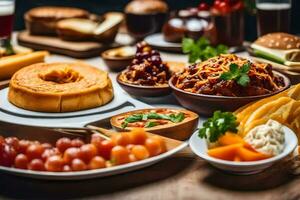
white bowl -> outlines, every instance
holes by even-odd
[[[278,155],[264,160],[247,162],[240,162],[228,161],[219,159],[212,157],[207,154],[208,148],[206,139],[202,139],[198,137],[198,132],[196,132],[190,137],[189,143],[190,147],[194,153],[214,166],[222,170],[226,171],[230,173],[242,175],[255,174],[260,172],[270,167],[275,163],[283,159],[293,152],[298,145],[298,141],[297,137],[294,132],[290,129],[284,125],[285,141],[285,147],[283,152]]]

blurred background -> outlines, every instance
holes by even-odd
[[[93,13],[102,14],[108,11],[122,11],[129,0],[25,0],[16,0],[16,11],[15,30],[21,30],[25,28],[24,25],[23,14],[28,10],[34,7],[46,5],[61,6],[69,6],[82,8],[88,10]],[[245,39],[250,41],[255,39],[257,34],[256,25],[256,19],[255,14],[245,13]],[[300,17],[300,0],[293,0],[292,3],[291,29],[291,33],[296,34],[300,34],[300,25],[299,21]],[[168,3],[171,10],[181,9],[189,7],[195,7],[202,1],[196,0],[167,0],[166,2]]]

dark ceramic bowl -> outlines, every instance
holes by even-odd
[[[134,58],[134,54],[130,56],[113,56],[109,55],[109,51],[111,51],[114,49],[110,49],[105,51],[101,54],[101,56],[104,62],[110,70],[118,72],[124,70],[127,66],[131,64],[131,63]]]
[[[119,73],[117,77],[117,81],[120,86],[128,93],[133,96],[140,97],[156,97],[165,96],[171,93],[171,88],[168,86],[160,86],[162,87],[156,86],[147,86],[135,85],[123,82],[124,81],[121,81],[119,77],[120,77],[121,73]]]
[[[283,91],[290,87],[290,80],[284,75],[278,72],[272,71],[278,76],[283,77],[285,85],[282,89],[270,94],[260,95],[256,96],[240,97],[220,96],[214,95],[210,95],[198,94],[184,91],[174,86],[174,76],[169,80],[169,84],[173,91],[177,99],[182,106],[186,108],[196,112],[204,116],[211,116],[215,110],[228,111],[234,111],[240,107],[245,105],[251,102],[259,100],[273,95]]]

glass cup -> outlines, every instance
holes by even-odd
[[[260,36],[264,35],[268,33],[277,32],[287,32],[287,34],[290,30],[290,22],[291,4],[291,0],[256,0],[257,16],[257,26],[258,36]]]
[[[15,1],[13,0],[0,0],[0,47],[2,47],[6,45],[6,44],[10,42],[11,34],[12,36],[13,26],[14,15],[15,5]]]

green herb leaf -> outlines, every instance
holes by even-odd
[[[185,116],[184,113],[183,113],[179,112],[181,113],[176,114],[178,115],[172,114],[169,116],[171,121],[174,123],[178,123],[184,120]]]
[[[196,41],[190,38],[183,38],[182,43],[182,49],[185,54],[188,54],[188,59],[190,63],[193,63],[199,60],[199,61],[203,61],[215,56],[226,53],[228,53],[228,47],[222,44],[215,47],[211,46],[209,40],[203,36]]]
[[[249,84],[250,80],[249,76],[246,74],[242,74],[244,75],[241,75],[239,79],[237,81],[238,84],[244,87],[245,87]]]
[[[245,87],[250,83],[250,79],[248,75],[248,73],[251,67],[251,64],[249,63],[244,64],[240,69],[237,64],[233,63],[232,63],[229,68],[231,69],[227,72],[222,73],[220,77],[221,80],[227,80],[225,81],[231,80],[235,80],[237,83],[238,84],[244,87]]]
[[[148,121],[145,125],[144,127],[147,128],[149,128],[159,125],[159,123],[150,121]]]
[[[150,113],[138,114],[134,114],[127,117],[121,125],[122,128],[126,128],[128,125],[128,123],[132,123],[142,121],[146,121],[149,119],[162,119],[171,121],[174,123],[178,123],[184,120],[185,118],[185,117],[184,113],[181,113],[181,112],[176,115],[174,114],[167,115],[165,114],[160,114],[152,112],[148,112]],[[152,125],[151,123],[150,126]]]
[[[212,117],[208,119],[203,123],[203,127],[199,129],[198,136],[201,138],[207,138],[211,142],[216,142],[220,136],[222,136],[226,131],[230,131],[236,133],[238,124],[236,120],[236,117],[231,112],[227,112],[215,111]]]

